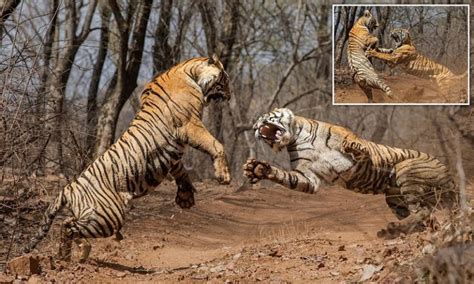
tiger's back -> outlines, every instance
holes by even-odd
[[[383,193],[391,186],[395,186],[396,170],[397,165],[405,161],[411,161],[412,163],[406,163],[404,167],[416,165],[436,169],[437,178],[430,180],[436,184],[443,184],[449,185],[452,181],[448,168],[437,159],[431,155],[414,150],[397,148],[375,143],[359,138],[349,130],[340,126],[301,117],[295,117],[298,126],[308,131],[308,137],[313,137],[288,145],[288,151],[292,162],[297,162],[291,166],[296,168],[298,160],[307,159],[311,161],[311,169],[316,172],[317,176],[329,183],[335,183],[352,190],[363,193]],[[427,170],[426,175],[432,177]]]

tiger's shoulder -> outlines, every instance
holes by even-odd
[[[305,125],[305,127],[308,131],[312,132],[318,141],[324,141],[326,145],[330,148],[337,150],[340,150],[344,140],[353,141],[358,141],[359,143],[363,143],[364,140],[357,135],[350,129],[342,126],[326,122],[310,119],[304,117],[296,116],[295,119],[300,125]]]

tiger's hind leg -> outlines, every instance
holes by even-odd
[[[72,243],[75,236],[71,228],[72,228],[74,221],[75,223],[75,218],[71,217],[70,217],[65,220],[61,226],[60,239],[59,249],[57,257],[61,260],[68,261],[72,260],[71,259],[72,249]]]
[[[413,194],[406,192],[406,189],[402,189],[397,192],[392,191],[386,194],[386,200],[387,204],[395,215],[400,221],[396,222],[390,222],[385,229],[380,230],[377,235],[384,238],[391,239],[398,237],[401,233],[406,234],[424,230],[425,226],[424,222],[429,219],[431,210],[425,206],[423,206],[416,200],[420,198]],[[421,188],[415,189],[411,189],[419,193],[420,189]]]
[[[450,179],[447,168],[436,159],[428,157],[423,159],[418,158],[408,159],[399,163],[394,166],[394,187],[386,192],[386,200],[388,205],[401,221],[389,223],[386,230],[381,230],[380,235],[391,238],[395,237],[402,233],[406,234],[424,229],[426,222],[430,220],[432,210],[446,199],[445,195],[437,188],[444,186]]]
[[[61,236],[58,254],[58,259],[65,261],[71,261],[72,255],[72,245],[74,241],[82,251],[79,262],[83,262],[87,259],[90,254],[91,250],[91,244],[87,239],[83,238],[77,233],[78,229],[73,229],[76,225],[77,219],[72,217],[68,217],[63,223],[61,229]]]
[[[193,185],[187,172],[181,160],[179,160],[173,166],[170,173],[174,178],[178,187],[176,196],[175,201],[181,208],[186,209],[190,208],[195,204],[194,193],[196,190]]]
[[[368,103],[372,103],[374,102],[373,99],[372,89],[369,87],[363,87],[361,86],[362,89],[364,93],[367,97],[368,99]]]

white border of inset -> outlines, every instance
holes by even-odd
[[[349,105],[362,106],[373,106],[394,105],[396,106],[401,105],[416,106],[437,105],[435,106],[445,105],[449,106],[456,105],[464,106],[466,105],[470,105],[470,96],[471,98],[470,89],[470,19],[470,4],[332,4],[332,53],[331,57],[332,67],[332,106],[345,106]],[[467,103],[335,103],[335,64],[334,60],[335,52],[335,18],[334,16],[335,8],[340,6],[380,6],[384,7],[388,6],[417,7],[423,6],[446,7],[467,7],[467,66],[468,72],[467,85],[467,94],[468,96]]]

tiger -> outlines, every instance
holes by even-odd
[[[206,153],[212,158],[217,180],[223,184],[229,184],[231,178],[227,160],[223,145],[206,129],[202,121],[203,108],[213,102],[227,101],[232,97],[229,77],[218,57],[214,56],[193,58],[180,63],[156,77],[144,87],[141,98],[141,106],[128,128],[117,141],[98,157],[72,182],[65,186],[46,210],[42,226],[24,249],[25,253],[31,252],[47,234],[57,213],[64,207],[68,209],[72,215],[63,222],[61,228],[61,240],[57,257],[62,260],[70,261],[73,240],[82,248],[81,263],[87,259],[91,250],[88,238],[108,237],[115,234],[120,239],[120,230],[124,223],[124,217],[130,200],[144,195],[150,190],[158,186],[169,173],[174,178],[177,185],[176,203],[182,208],[190,208],[195,204],[194,195],[195,189],[183,165],[182,157],[187,145]]]
[[[366,51],[375,48],[379,39],[371,34],[379,25],[377,21],[368,10],[365,10],[363,14],[356,22],[349,32],[347,54],[348,63],[352,74],[353,79],[363,91],[367,97],[369,103],[373,103],[373,98],[372,89],[379,89],[383,91],[388,98],[393,98],[391,89],[378,75],[366,55]]]
[[[272,111],[259,116],[253,127],[256,139],[264,142],[277,152],[286,148],[290,158],[291,171],[286,171],[261,160],[249,158],[243,166],[243,174],[252,183],[266,179],[293,190],[311,194],[319,191],[322,182],[339,185],[346,189],[365,194],[384,194],[386,203],[400,221],[390,223],[378,232],[378,237],[391,238],[423,229],[435,208],[455,208],[458,198],[458,189],[447,167],[433,156],[416,150],[402,149],[375,143],[361,138],[348,129],[340,126],[294,115],[289,108],[277,108]]]
[[[396,28],[391,31],[390,36],[395,41],[395,49],[387,48],[381,48],[371,49],[366,51],[367,56],[381,60],[387,63],[392,68],[399,66],[407,73],[422,78],[433,80],[443,96],[447,95],[453,81],[467,78],[467,71],[463,74],[459,75],[455,75],[449,68],[432,60],[425,56],[417,52],[416,48],[407,29],[400,28]]]

